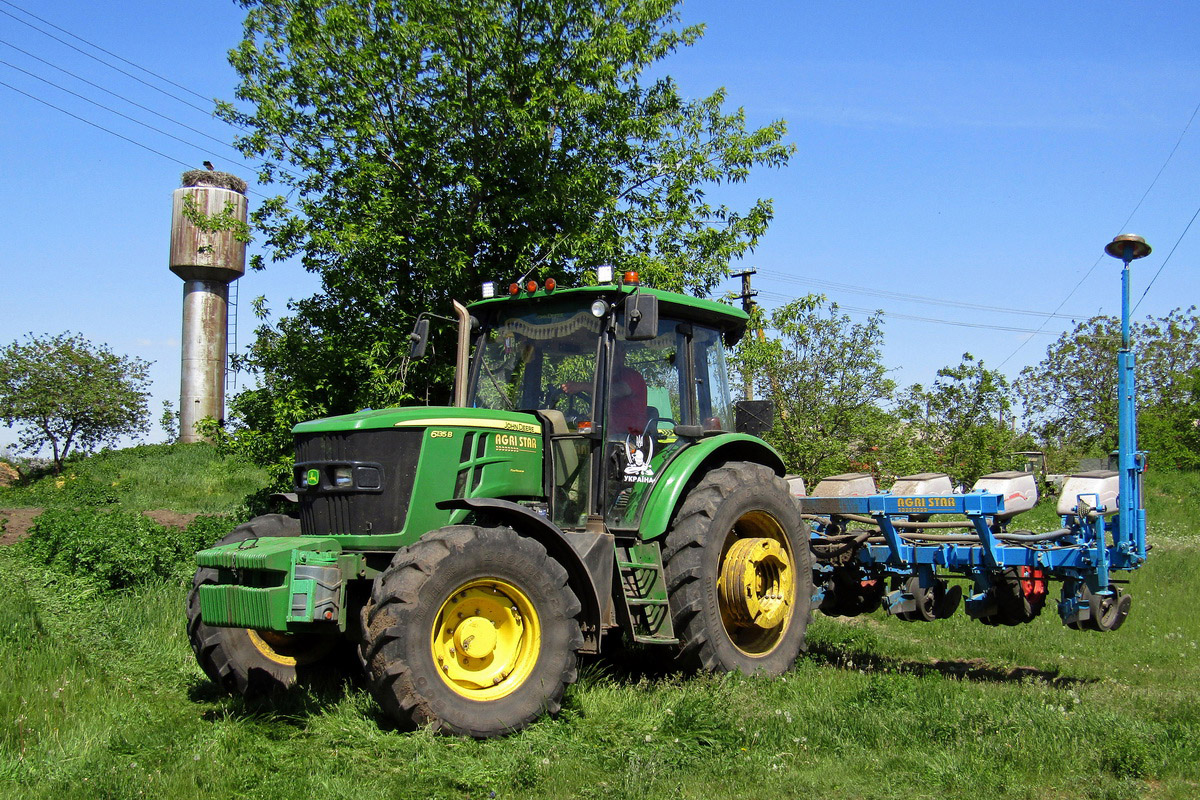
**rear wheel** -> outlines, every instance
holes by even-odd
[[[675,630],[680,640],[683,662],[709,670],[779,675],[789,668],[803,647],[812,593],[812,564],[807,528],[785,482],[766,466],[745,462],[730,462],[706,475],[686,497],[666,541],[665,568]]]
[[[339,634],[300,634],[251,629],[210,626],[201,621],[198,591],[201,585],[218,583],[217,569],[202,567],[197,570],[187,604],[188,635],[199,664],[208,677],[227,691],[249,698],[268,695],[288,689],[297,684],[307,685],[322,679],[336,677],[345,651],[345,638]],[[300,534],[299,520],[283,515],[273,514],[258,517],[238,527],[216,544],[228,544],[258,538],[293,537]]]
[[[433,532],[398,552],[386,572],[377,580],[362,616],[364,636],[361,652],[373,692],[390,715],[407,726],[430,724],[439,731],[485,738],[522,729],[544,713],[557,713],[565,687],[577,678],[577,650],[583,645],[579,623],[580,603],[567,584],[567,571],[547,554],[544,546],[507,528],[452,526]]]

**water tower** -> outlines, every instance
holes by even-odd
[[[224,394],[228,341],[228,306],[229,284],[242,276],[245,270],[247,201],[245,181],[231,174],[210,170],[192,170],[182,174],[182,187],[173,192],[170,269],[184,281],[180,409],[180,442],[193,442],[203,440],[195,429],[195,424],[207,417],[224,421]]]

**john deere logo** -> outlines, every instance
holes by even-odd
[[[319,470],[315,469],[311,469],[307,471],[306,477],[306,481],[309,486],[316,486],[319,484],[320,478]]]

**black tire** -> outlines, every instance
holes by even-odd
[[[217,582],[217,570],[203,567],[197,570],[187,602],[188,636],[200,666],[208,677],[225,690],[249,699],[277,694],[298,685],[308,686],[337,676],[345,661],[345,637],[341,635],[305,634],[288,634],[239,628],[209,626],[201,620],[198,593],[200,585]],[[300,522],[294,518],[279,513],[257,517],[239,526],[216,544],[227,544],[257,538],[294,537],[300,535]]]
[[[461,525],[439,529],[397,552],[388,569],[375,582],[370,600],[362,611],[363,642],[360,651],[372,691],[388,714],[405,728],[429,724],[438,732],[484,738],[521,730],[543,714],[557,714],[565,688],[577,679],[578,651],[583,643],[578,617],[582,605],[567,584],[567,572],[540,544],[506,527],[492,528]]]
[[[996,579],[990,591],[993,595],[996,605],[996,613],[978,617],[979,621],[990,626],[1014,626],[1031,622],[1039,615],[1045,606],[1047,596],[1045,575],[1030,571],[1029,568],[1011,567],[1003,571]],[[1037,584],[1037,590],[1031,584]]]
[[[962,587],[957,585],[951,587],[945,579],[935,579],[929,587],[923,589],[920,585],[920,578],[914,575],[897,581],[895,588],[900,589],[909,594],[916,600],[915,607],[912,611],[896,613],[897,618],[903,621],[914,622],[930,622],[941,619],[947,619],[955,613],[962,601]]]
[[[875,577],[863,582],[861,571],[856,567],[846,568],[836,567],[830,575],[826,583],[826,593],[822,602],[818,608],[824,615],[852,617],[871,613],[879,608],[886,590],[886,584],[883,578]]]
[[[812,594],[812,558],[807,527],[786,483],[767,467],[750,462],[729,462],[705,475],[686,496],[666,537],[665,568],[675,632],[680,641],[680,663],[712,671],[737,671],[775,676],[787,671],[804,647]],[[738,600],[741,589],[755,590],[736,579],[739,571],[748,576],[748,564],[753,564],[756,585],[772,585],[750,600]],[[746,554],[765,539],[775,543],[761,545],[758,562]],[[755,602],[759,614],[746,606]]]

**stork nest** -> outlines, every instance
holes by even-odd
[[[247,182],[231,173],[201,169],[195,169],[183,173],[181,177],[183,187],[210,187],[221,188],[245,194],[247,190]]]

